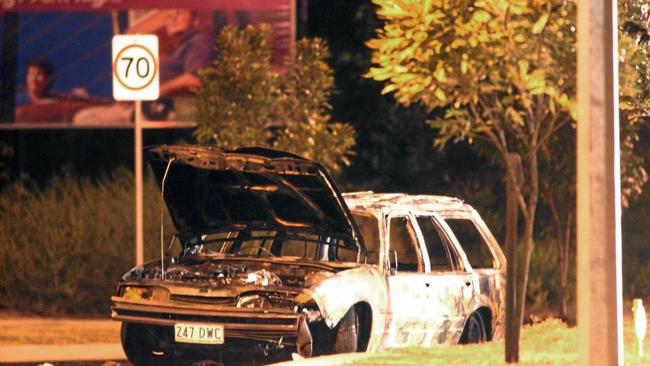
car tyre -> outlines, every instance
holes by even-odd
[[[488,340],[485,324],[481,315],[477,311],[471,315],[466,324],[461,339],[461,343],[465,344],[478,343],[482,343]]]
[[[158,355],[153,353],[156,351],[155,336],[143,325],[125,322],[122,322],[121,331],[121,341],[124,352],[130,362],[136,366],[152,366],[175,365],[174,358],[164,354]]]
[[[352,307],[341,320],[335,329],[335,337],[331,352],[332,354],[358,352],[359,326],[359,317],[354,307]]]

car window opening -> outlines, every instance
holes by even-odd
[[[468,219],[452,218],[446,218],[445,221],[452,230],[466,254],[471,266],[476,269],[490,269],[495,268],[496,264],[495,259],[486,241],[472,220]]]
[[[418,216],[417,221],[424,238],[432,272],[443,271],[451,271],[462,268],[455,252],[450,249],[448,244],[436,223],[434,218],[430,216]]]
[[[407,217],[395,217],[390,219],[390,249],[394,257],[390,269],[400,272],[419,272],[423,271],[422,264],[419,258],[417,248],[417,241],[414,229]]]
[[[345,240],[329,235],[287,230],[255,230],[248,227],[243,229],[215,232],[202,235],[192,240],[190,245],[185,248],[184,255],[220,256],[235,257],[293,257],[320,261],[349,262],[355,262],[358,255],[358,250],[346,245]]]
[[[379,230],[379,222],[376,217],[353,212],[352,214],[365,243],[367,251],[366,257],[364,261],[369,264],[379,264],[380,239]]]

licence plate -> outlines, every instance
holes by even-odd
[[[224,344],[224,329],[223,325],[219,325],[195,323],[177,323],[174,325],[175,341],[183,343],[210,344]]]

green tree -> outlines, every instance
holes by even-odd
[[[254,27],[250,26],[240,31],[233,27],[227,27],[222,30],[216,41],[216,51],[218,56],[213,65],[202,70],[199,74],[202,86],[196,93],[198,127],[194,135],[200,143],[211,143],[224,147],[230,147],[247,145],[266,146],[271,138],[271,127],[274,117],[278,75],[272,70],[271,62],[272,52],[270,42],[270,28],[266,26]]]
[[[542,150],[540,162],[540,191],[542,199],[548,208],[550,219],[549,227],[552,229],[546,234],[551,236],[551,240],[555,243],[555,249],[557,269],[557,282],[553,282],[556,286],[557,313],[559,318],[569,320],[568,307],[569,289],[568,285],[571,253],[575,253],[575,231],[576,203],[576,132],[573,126],[565,126],[552,137],[549,145]]]
[[[645,167],[646,159],[644,154],[638,151],[641,130],[649,119],[650,75],[648,68],[650,57],[647,49],[649,38],[648,8],[644,1],[634,0],[624,0],[619,2],[619,109],[621,160],[621,183],[622,203],[625,208],[641,194],[648,177]],[[570,253],[574,250],[575,240],[574,234],[576,210],[575,167],[575,129],[565,128],[554,136],[549,148],[545,149],[542,161],[541,194],[551,213],[554,236],[557,244],[559,279],[557,299],[559,316],[565,320],[568,316],[568,275],[570,263]],[[555,177],[565,177],[561,181]]]
[[[647,45],[650,41],[650,8],[647,1],[632,0],[618,1],[619,19],[620,30],[625,34],[633,38],[638,44]]]
[[[271,29],[267,25],[249,26],[242,30],[227,26],[219,35],[216,44],[216,49],[219,56],[212,66],[205,69],[199,74],[203,85],[197,92],[197,119],[199,126],[195,135],[199,142],[214,144],[222,147],[251,146],[263,146],[286,150],[323,163],[330,170],[339,171],[342,165],[347,165],[355,143],[354,130],[349,124],[331,122],[329,101],[334,87],[333,72],[327,63],[329,52],[324,42],[319,39],[303,39],[298,41],[287,62],[288,70],[281,74],[275,71],[272,64]]]
[[[650,44],[650,14],[647,2],[638,0],[621,0],[619,5],[619,110],[621,145],[621,185],[623,206],[628,207],[631,201],[638,197],[642,192],[644,186],[648,179],[648,175],[645,169],[646,155],[639,152],[637,147],[639,142],[641,129],[647,128],[647,123],[650,119],[650,53],[647,48]],[[631,27],[631,24],[638,24],[637,28]]]
[[[439,129],[438,146],[443,146],[449,141],[462,139],[483,141],[498,158],[504,168],[506,178],[516,183],[515,168],[507,158],[512,152],[520,155],[523,162],[523,184],[517,186],[516,198],[523,221],[523,256],[517,267],[518,275],[516,318],[523,321],[529,266],[534,244],[535,217],[539,198],[539,154],[557,131],[574,120],[576,111],[573,95],[575,91],[575,3],[571,1],[533,0],[437,0],[429,1],[407,0],[374,0],[378,14],[386,23],[378,30],[376,38],[369,41],[368,46],[374,50],[373,61],[375,65],[366,76],[386,82],[384,93],[393,92],[401,104],[420,103],[432,110],[446,107],[445,117],[432,120],[430,125]]]

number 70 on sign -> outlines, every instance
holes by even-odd
[[[117,35],[112,38],[112,64],[113,86],[113,96],[115,100],[125,101],[148,100],[156,100],[159,96],[159,73],[158,50],[158,38],[154,35]]]

